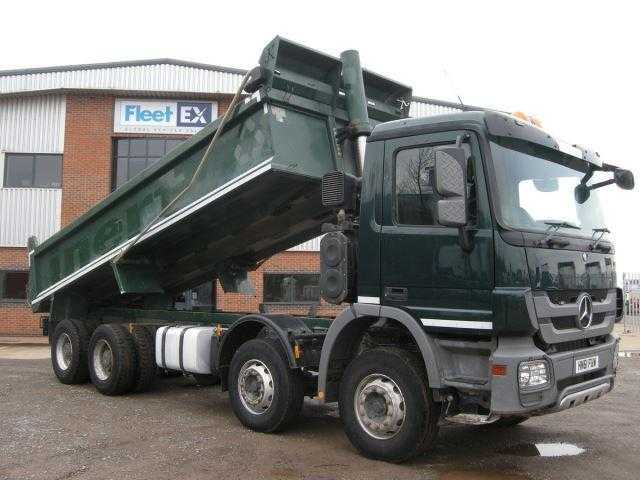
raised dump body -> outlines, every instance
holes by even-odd
[[[273,254],[318,235],[322,223],[330,219],[332,210],[322,206],[320,195],[321,176],[331,171],[356,172],[355,145],[348,135],[339,135],[350,123],[348,111],[348,87],[341,84],[343,65],[341,60],[276,37],[263,51],[259,69],[254,69],[251,92],[239,104],[206,159],[191,188],[157,219],[160,214],[190,182],[220,123],[220,118],[169,153],[164,158],[120,188],[85,214],[40,245],[30,240],[31,273],[29,293],[34,311],[47,311],[53,294],[74,293],[93,304],[109,299],[109,304],[129,304],[139,294],[173,294],[219,275],[226,289],[237,287],[242,274]],[[368,115],[372,124],[407,116],[411,89],[372,73],[363,71]]]

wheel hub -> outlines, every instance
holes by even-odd
[[[102,381],[106,381],[111,375],[113,367],[113,354],[110,346],[106,340],[100,339],[96,344],[93,353],[93,363],[96,376]]]
[[[354,405],[357,419],[360,425],[367,434],[377,439],[389,439],[396,435],[401,429],[405,418],[405,404],[403,394],[395,382],[384,374],[373,374],[367,376],[359,383],[354,396]]]
[[[259,415],[265,413],[269,408],[273,402],[274,390],[274,385],[273,378],[269,370],[264,363],[255,359],[244,363],[240,371],[238,378],[238,389],[241,400],[245,408],[255,415]]]
[[[67,370],[72,362],[73,352],[73,348],[70,337],[67,333],[62,333],[58,338],[56,345],[56,358],[57,362],[61,369]]]

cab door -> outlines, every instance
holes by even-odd
[[[451,131],[386,140],[384,157],[383,220],[381,231],[381,303],[406,308],[423,322],[425,328],[441,331],[478,330],[491,332],[491,292],[494,287],[494,255],[491,220],[477,136],[473,132]],[[443,147],[451,147],[462,134],[466,140],[461,144],[467,153],[469,225],[472,249],[465,251],[461,246],[458,229],[439,225],[436,216],[436,205],[439,197],[434,190],[434,162],[436,150]]]

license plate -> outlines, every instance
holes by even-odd
[[[576,374],[597,369],[599,365],[599,356],[591,356],[593,357],[588,357],[576,360],[575,363],[575,372]]]

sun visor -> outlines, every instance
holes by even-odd
[[[510,115],[496,112],[486,112],[485,119],[487,129],[490,135],[500,137],[510,138],[534,143],[558,150],[559,146],[558,142],[550,135],[539,128],[524,121]]]
[[[517,140],[534,143],[549,148],[553,149],[599,167],[602,167],[602,161],[598,153],[578,145],[572,145],[555,138],[540,128],[511,115],[495,112],[487,112],[485,115],[485,121],[488,131],[491,136]]]

